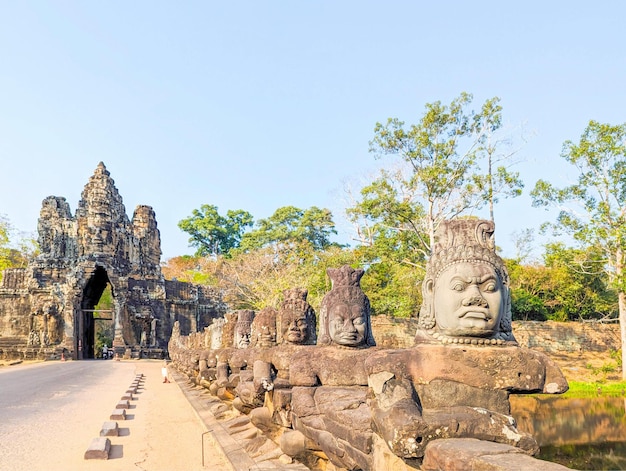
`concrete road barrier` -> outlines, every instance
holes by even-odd
[[[114,421],[108,421],[104,422],[101,429],[100,434],[101,437],[106,436],[119,436],[119,430],[118,423]]]
[[[111,444],[110,439],[103,437],[98,437],[93,439],[89,447],[86,451],[84,455],[84,459],[99,459],[108,460]]]

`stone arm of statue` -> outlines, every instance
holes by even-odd
[[[518,431],[514,419],[509,416],[477,407],[458,406],[432,410],[422,409],[418,398],[411,381],[387,372],[370,375],[370,390],[368,403],[371,410],[373,429],[385,442],[394,454],[403,458],[418,458],[423,456],[426,445],[432,440],[446,438],[474,438],[517,446],[530,454],[538,453],[538,445],[530,435]]]

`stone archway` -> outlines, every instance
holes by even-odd
[[[76,333],[74,337],[75,343],[74,348],[76,359],[91,359],[95,358],[95,330],[94,309],[110,281],[106,271],[102,266],[97,266],[84,286],[80,303],[80,307],[75,313],[75,318],[74,322]]]

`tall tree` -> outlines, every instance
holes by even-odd
[[[496,194],[517,195],[522,184],[516,174],[510,173],[503,167],[494,167],[498,155],[497,140],[492,138],[501,126],[501,108],[498,97],[487,100],[478,112],[471,110],[472,95],[463,93],[448,105],[437,102],[427,104],[425,112],[418,123],[406,127],[405,123],[396,118],[389,118],[386,124],[376,123],[374,137],[370,143],[370,151],[378,158],[389,155],[400,157],[400,167],[382,169],[379,178],[361,191],[363,200],[350,210],[351,219],[357,222],[361,218],[369,218],[379,224],[398,232],[411,231],[418,242],[417,250],[421,251],[424,257],[429,257],[435,231],[442,220],[456,217],[496,201]]]
[[[544,206],[555,205],[561,208],[553,228],[567,230],[581,246],[592,247],[604,256],[603,267],[617,291],[622,350],[622,364],[626,366],[626,252],[626,124],[616,125],[604,124],[591,120],[577,143],[566,141],[563,146],[561,157],[578,169],[578,179],[576,183],[560,189],[544,180],[539,180],[531,193],[534,206]],[[623,367],[622,375],[626,380],[626,371]]]
[[[509,166],[512,157],[517,153],[518,149],[511,148],[512,140],[509,136],[501,137],[500,133],[502,124],[502,108],[499,98],[495,97],[486,101],[483,105],[479,117],[481,121],[478,127],[481,133],[478,139],[478,160],[481,164],[482,170],[472,176],[476,187],[480,192],[480,199],[488,204],[490,220],[495,222],[495,205],[498,201],[500,196],[509,197],[516,197],[521,195],[524,185],[517,172],[511,171]]]
[[[228,210],[226,216],[219,215],[217,206],[204,204],[200,209],[194,209],[191,216],[178,222],[179,228],[190,235],[189,242],[191,246],[196,247],[196,256],[215,256],[220,255],[229,256],[230,251],[238,247],[240,243],[245,230],[253,225],[253,216],[245,210]]]
[[[277,209],[272,216],[266,219],[261,219],[257,221],[255,229],[244,234],[241,241],[241,249],[245,251],[275,245],[310,244],[314,250],[324,250],[334,244],[330,240],[332,234],[337,234],[331,211],[327,209],[321,209],[314,206],[305,210],[292,206],[286,206]]]

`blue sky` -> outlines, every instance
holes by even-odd
[[[153,206],[161,233],[163,258],[193,253],[177,223],[203,204],[215,204],[223,215],[228,209],[247,209],[256,219],[268,217],[280,206],[331,208],[343,242],[351,240],[353,231],[344,218],[345,184],[358,188],[382,162],[367,152],[375,123],[395,116],[409,123],[418,122],[427,103],[439,100],[447,104],[463,91],[473,94],[476,108],[487,98],[500,97],[506,126],[524,131],[528,141],[518,154],[516,167],[526,184],[526,196],[539,177],[563,185],[576,176],[558,157],[564,140],[578,140],[590,119],[613,124],[626,123],[626,1],[432,2],[404,1],[310,1],[170,2],[156,1],[0,1],[0,211],[19,231],[35,232],[42,199],[51,195],[66,197],[74,212],[84,186],[100,161],[104,161],[124,200],[129,218],[138,204]],[[497,237],[505,256],[513,256],[511,234],[552,218],[547,212],[530,207],[530,198],[524,196],[496,206]]]

